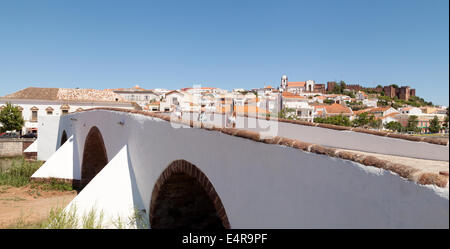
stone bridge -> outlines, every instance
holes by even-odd
[[[113,228],[116,220],[125,220],[137,213],[150,228],[449,228],[448,142],[434,141],[392,134],[293,121],[237,117],[236,128],[227,128],[225,116],[218,114],[207,114],[207,121],[199,122],[197,113],[185,113],[176,118],[166,114],[116,109],[99,108],[78,112],[60,117],[39,117],[38,158],[47,162],[31,177],[36,180],[58,179],[70,182],[81,191],[65,210],[75,207],[81,216],[93,209],[103,211],[105,226]],[[131,227],[144,227],[134,223]]]

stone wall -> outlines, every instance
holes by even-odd
[[[0,157],[8,157],[19,156],[24,155],[23,151],[34,142],[34,139],[16,139],[13,138],[9,139],[0,139]],[[32,154],[28,153],[29,154],[28,156],[30,157],[37,156]]]

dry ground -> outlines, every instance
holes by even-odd
[[[77,195],[76,191],[44,191],[29,187],[30,186],[20,187],[0,186],[0,228],[16,228],[18,223],[32,224],[40,222],[46,218],[52,208],[60,207],[64,207]]]

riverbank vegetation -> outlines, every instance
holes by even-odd
[[[9,165],[0,168],[0,186],[6,186],[21,187],[29,185],[31,188],[45,191],[50,190],[68,191],[72,191],[72,185],[68,183],[61,182],[56,179],[51,179],[46,182],[35,182],[31,180],[31,176],[43,165],[43,161],[33,161],[27,160],[23,157],[17,157],[15,158],[0,158],[0,160],[8,160]]]

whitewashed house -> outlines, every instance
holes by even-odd
[[[141,88],[137,85],[135,87],[129,88],[112,89],[113,92],[122,96],[126,101],[130,102],[134,102],[143,107],[150,103],[151,102],[160,100],[160,94],[158,94],[152,91],[153,90],[148,90]]]
[[[184,94],[178,91],[174,90],[165,94],[164,99],[164,100],[160,102],[160,111],[168,112],[174,110],[181,105],[179,104],[183,102],[183,99],[186,93]]]
[[[404,108],[399,108],[399,112],[402,114],[411,115],[418,115],[422,114],[422,110],[420,108],[414,107],[402,107]]]

